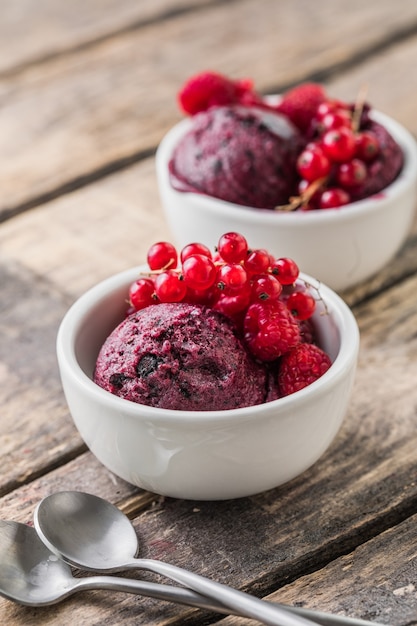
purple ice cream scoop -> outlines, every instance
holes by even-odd
[[[260,404],[278,397],[277,391],[271,387],[271,381],[267,368],[253,360],[228,319],[214,310],[203,306],[184,303],[161,304],[150,306],[126,318],[109,336],[102,347],[97,359],[94,380],[98,385],[114,394],[131,401],[155,407],[177,410],[224,410]]]
[[[297,192],[297,184],[296,159],[305,143],[297,129],[281,114],[260,109],[237,106],[233,107],[213,107],[192,117],[192,126],[175,149],[170,165],[171,183],[177,190],[198,192],[237,204],[263,209],[270,209],[288,202],[289,197]]]

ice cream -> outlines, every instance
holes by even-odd
[[[182,302],[150,306],[130,315],[112,332],[103,345],[97,359],[94,380],[98,385],[114,394],[131,401],[155,407],[183,410],[217,410],[230,409],[259,404],[278,397],[276,383],[271,384],[268,368],[252,358],[226,317],[210,308]]]
[[[300,134],[287,118],[277,113],[262,110],[255,107],[227,106],[225,107],[214,107],[193,116],[191,128],[177,146],[170,164],[171,184],[179,190],[199,192],[237,204],[264,209],[271,209],[288,201],[289,196],[295,193],[297,184],[296,159],[305,142]]]
[[[403,166],[403,151],[383,125],[372,120],[372,110],[361,93],[353,104],[330,98],[322,86],[315,83],[304,83],[285,92],[279,97],[265,98],[254,90],[251,82],[236,82],[225,76],[204,72],[188,80],[178,94],[180,109],[189,116],[191,128],[175,147],[169,166],[172,186],[178,191],[197,192],[235,204],[261,209],[274,209],[278,211],[314,210],[340,207],[379,193],[397,178]],[[369,151],[369,141],[374,142],[373,151]]]

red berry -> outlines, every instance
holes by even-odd
[[[340,188],[328,188],[321,193],[319,199],[319,208],[321,209],[336,208],[348,204],[350,201],[350,197],[348,193],[344,190]]]
[[[337,171],[336,176],[338,183],[343,187],[347,187],[349,188],[358,186],[366,179],[367,171],[364,162],[355,158],[348,162],[340,164]]]
[[[248,279],[246,271],[242,265],[238,264],[225,264],[219,268],[217,276],[218,284],[219,288],[226,291],[230,290],[235,291],[242,288],[246,284]]]
[[[331,162],[322,149],[318,146],[311,146],[305,149],[299,156],[297,160],[297,169],[300,176],[310,182],[314,181],[327,176],[329,174],[331,167]]]
[[[323,102],[318,106],[315,117],[319,121],[323,120],[326,115],[336,113],[344,113],[348,112],[348,106],[344,102],[337,100],[327,100]]]
[[[135,310],[139,310],[154,303],[155,286],[153,280],[148,278],[141,278],[131,283],[129,290],[129,301],[132,306]]]
[[[378,154],[380,150],[379,142],[376,136],[373,132],[369,131],[364,131],[356,134],[356,156],[366,162],[372,161]]]
[[[309,319],[313,314],[315,310],[316,306],[316,302],[312,295],[307,292],[300,292],[296,291],[290,295],[286,301],[287,308],[288,308],[294,317],[301,321]]]
[[[254,303],[249,306],[244,319],[244,336],[250,351],[257,358],[263,361],[273,361],[285,353],[299,343],[300,339],[300,332],[298,324],[287,308],[285,304],[278,300],[269,300],[263,303]]]
[[[193,289],[187,286],[187,290],[183,300],[188,303],[200,304],[212,307],[218,298],[218,289],[214,286],[207,289]]]
[[[356,142],[354,133],[348,128],[341,127],[337,129],[327,131],[322,138],[322,148],[327,157],[337,163],[349,161],[354,156],[356,149]]]
[[[268,251],[263,249],[256,249],[249,252],[244,262],[244,266],[248,274],[259,274],[263,273],[267,271],[270,264],[270,259]]]
[[[328,355],[316,345],[305,343],[300,343],[284,355],[281,360],[278,375],[278,382],[280,393],[283,396],[293,393],[311,384],[323,375],[331,367],[331,361]]]
[[[173,269],[177,266],[178,258],[176,249],[170,242],[157,242],[150,247],[147,254],[147,261],[151,270]]]
[[[210,249],[205,245],[201,243],[191,243],[183,247],[180,253],[180,259],[182,263],[190,256],[197,254],[203,255],[209,257],[207,258],[212,258],[212,254]]]
[[[249,306],[251,291],[248,283],[240,289],[235,291],[226,292],[220,292],[220,296],[216,301],[213,306],[214,309],[232,318],[238,314],[243,312]]]
[[[278,299],[282,291],[282,284],[271,274],[262,274],[253,277],[251,281],[251,300],[255,301],[259,300],[263,301],[269,299]]]
[[[228,263],[238,263],[242,261],[246,258],[248,250],[248,245],[244,236],[238,233],[230,232],[223,235],[220,239],[217,246],[217,251],[223,260]]]
[[[281,101],[277,107],[278,111],[287,116],[303,133],[307,132],[320,104],[324,102],[326,97],[325,91],[321,85],[314,83],[304,83],[284,93]]]
[[[181,110],[187,114],[194,115],[199,112],[207,109],[212,106],[221,106],[235,104],[244,100],[247,94],[252,94],[251,100],[256,102],[258,98],[252,88],[252,81],[247,79],[235,81],[225,76],[218,73],[207,71],[192,77],[187,81],[178,93],[178,103]]]
[[[299,275],[299,269],[296,263],[292,259],[288,258],[281,258],[274,261],[271,267],[271,271],[273,275],[277,278],[282,285],[290,285],[294,283],[297,279]]]
[[[185,283],[179,274],[173,270],[169,270],[157,275],[155,279],[155,292],[160,302],[168,303],[169,302],[179,302],[183,300],[186,294],[187,288]]]
[[[182,274],[186,285],[193,289],[200,290],[207,289],[213,285],[216,279],[217,271],[216,266],[210,258],[202,254],[194,254],[185,259],[182,265]]]
[[[346,128],[351,129],[352,125],[352,120],[351,116],[348,111],[339,109],[332,112],[327,113],[320,121],[319,128],[323,132],[330,130],[336,130],[340,128]]]

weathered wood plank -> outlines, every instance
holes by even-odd
[[[152,166],[149,160],[145,165],[128,171],[99,185],[59,200],[58,214],[51,219],[45,213],[40,223],[41,212],[32,211],[23,218],[16,218],[0,229],[0,276],[1,294],[0,323],[0,391],[1,417],[0,448],[2,452],[2,468],[0,482],[0,493],[30,479],[41,470],[75,454],[81,449],[82,443],[68,415],[60,383],[55,354],[55,341],[59,323],[72,300],[95,281],[107,277],[110,267],[112,272],[143,262],[145,246],[163,234],[163,222],[150,199],[148,190]],[[137,194],[141,199],[141,213],[137,209],[133,200]],[[23,254],[11,255],[19,248]]]
[[[415,624],[417,617],[417,603],[415,569],[416,565],[416,529],[417,519],[415,515],[402,523],[386,531],[376,538],[362,545],[352,552],[339,558],[321,570],[300,578],[295,582],[268,596],[268,600],[352,617],[356,617],[394,626],[402,626]],[[238,618],[228,617],[218,622],[218,626],[237,626],[241,623]],[[256,622],[251,620],[245,623],[255,626]]]
[[[3,0],[1,4],[0,37],[2,52],[0,59],[0,75],[10,75],[22,70],[24,66],[46,61],[52,57],[112,36],[118,33],[143,27],[149,23],[183,11],[198,8],[210,3],[210,0],[142,0],[138,2],[131,0],[74,0],[69,3],[58,3],[53,0],[24,0],[17,3],[12,0]]]
[[[270,89],[351,62],[399,32],[408,31],[417,21],[417,7],[412,0],[403,1],[401,12],[388,0],[368,4],[365,10],[361,0],[352,0],[346,12],[344,0],[321,0],[319,11],[316,3],[313,10],[302,0],[286,0],[278,5],[274,0],[262,0],[258,3],[242,0],[239,5],[226,3],[195,12],[110,39],[39,65],[31,66],[17,76],[0,80],[1,117],[0,184],[2,191],[0,214],[5,218],[19,206],[28,206],[62,192],[67,186],[84,184],[91,177],[101,176],[110,167],[117,168],[153,149],[169,126],[180,117],[175,104],[175,95],[180,84],[192,73],[210,66],[232,75],[254,77],[259,89]],[[384,80],[384,91],[395,94],[399,100],[412,89],[413,81],[398,81],[395,63],[414,56],[417,44],[411,42],[400,59],[393,53],[391,66],[385,66],[391,81]],[[407,109],[408,120],[415,129],[415,116]],[[384,110],[384,100],[374,101]],[[343,32],[340,27],[340,14],[343,14]],[[303,41],[302,47],[293,43]]]

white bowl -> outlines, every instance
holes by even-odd
[[[335,209],[281,213],[247,207],[227,202],[202,194],[176,191],[170,184],[168,166],[175,147],[191,126],[191,121],[188,117],[176,125],[165,135],[158,148],[156,156],[156,167],[159,190],[167,221],[178,245],[182,246],[195,240],[204,243],[212,249],[222,234],[229,231],[236,231],[244,235],[251,242],[251,246],[267,248],[271,253],[279,257],[292,257],[303,271],[311,275],[338,291],[344,290],[372,276],[388,263],[401,247],[410,228],[416,204],[417,192],[417,145],[411,134],[397,122],[382,113],[372,112],[372,118],[386,127],[404,151],[405,161],[402,171],[398,178],[382,192],[372,197]]]
[[[97,458],[116,475],[141,488],[167,496],[198,500],[228,499],[251,495],[277,486],[293,478],[311,466],[325,451],[337,433],[346,412],[356,367],[360,335],[353,314],[340,297],[324,285],[319,287],[329,313],[323,316],[320,301],[314,318],[321,346],[330,356],[333,362],[328,371],[310,386],[286,397],[257,406],[223,411],[176,411],[149,407],[120,398],[97,386],[91,379],[97,355],[104,340],[124,317],[128,286],[138,275],[141,268],[134,268],[109,278],[92,288],[74,303],[63,319],[57,336],[57,354],[63,387],[72,417],[83,439]]]

